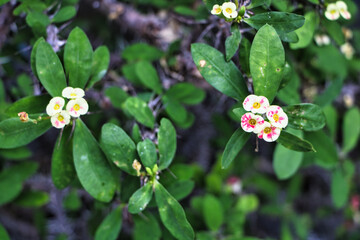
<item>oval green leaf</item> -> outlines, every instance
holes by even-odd
[[[5,112],[8,116],[13,117],[17,117],[19,112],[26,112],[29,114],[34,114],[41,113],[45,112],[46,108],[46,107],[51,99],[51,97],[47,94],[45,95],[35,96],[31,96],[23,98],[17,101],[8,107]]]
[[[110,59],[110,53],[107,47],[105,46],[100,46],[94,51],[92,63],[92,71],[91,78],[88,83],[87,88],[91,88],[94,84],[101,80],[105,75],[106,74],[109,67]]]
[[[146,61],[141,61],[136,64],[135,69],[137,77],[140,79],[141,83],[158,94],[162,94],[162,86],[156,70],[150,62]]]
[[[282,180],[287,179],[294,175],[300,166],[304,155],[302,152],[298,152],[290,150],[290,149],[278,144],[275,149],[274,154],[273,161],[273,165],[274,171],[278,179]],[[282,131],[281,136],[283,133]]]
[[[155,123],[155,119],[151,110],[146,103],[146,102],[137,97],[130,97],[126,99],[125,103],[125,107],[128,112],[140,123],[146,126],[146,127],[153,128]]]
[[[295,43],[291,43],[290,46],[293,49],[298,49],[307,47],[311,42],[312,42],[315,29],[317,29],[318,21],[319,23],[318,18],[315,12],[309,12],[305,14],[305,22],[303,26],[295,31],[299,39],[299,41]]]
[[[157,156],[156,147],[154,143],[149,139],[145,139],[145,140],[138,143],[137,146],[137,150],[142,163],[146,167],[153,168],[157,161]]]
[[[231,59],[235,54],[239,47],[241,40],[241,34],[237,23],[236,23],[231,26],[231,33],[233,34],[226,38],[225,44],[226,60],[226,61],[230,61]]]
[[[294,151],[303,152],[316,152],[311,143],[292,134],[285,131],[281,131],[281,133],[277,141],[279,143],[285,147],[286,148]]]
[[[176,152],[177,142],[176,135],[176,131],[174,127],[168,119],[164,118],[162,119],[161,119],[159,131],[157,136],[158,138],[159,163],[159,169],[161,170],[167,168],[171,163],[174,157]]]
[[[122,223],[122,208],[123,207],[119,206],[116,208],[105,218],[97,229],[95,235],[95,240],[115,240],[117,239],[121,229]]]
[[[52,22],[57,23],[63,22],[67,21],[72,18],[76,15],[76,10],[74,6],[66,6],[62,8],[56,13],[56,14],[52,20]]]
[[[147,206],[150,201],[151,201],[153,193],[152,184],[150,184],[149,182],[139,189],[130,197],[128,207],[128,211],[133,214],[136,214],[144,210]]]
[[[198,88],[192,84],[190,83],[179,83],[170,87],[170,89],[164,94],[169,98],[170,98],[174,99],[183,104],[192,105],[198,104],[198,103],[202,102],[205,97],[206,94],[204,90],[200,88]]]
[[[348,152],[352,150],[356,145],[360,136],[360,112],[358,108],[354,107],[355,108],[350,109],[345,113],[343,125],[343,150],[344,152]]]
[[[246,132],[240,127],[235,131],[226,145],[222,158],[221,164],[223,169],[228,167],[236,157],[241,150],[247,142],[251,135],[250,134]]]
[[[217,198],[212,195],[209,194],[204,197],[203,202],[203,214],[205,222],[208,228],[213,231],[217,231],[223,223],[224,219],[224,211],[221,203]]]

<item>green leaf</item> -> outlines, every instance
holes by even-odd
[[[282,180],[287,179],[294,175],[300,166],[303,158],[303,152],[299,152],[293,151],[279,144],[277,144],[275,148],[273,160],[273,167],[276,175],[278,179]],[[282,131],[281,136],[283,133]]]
[[[235,209],[247,214],[248,213],[255,211],[258,208],[259,204],[259,200],[256,195],[252,194],[247,194],[240,197],[236,204]]]
[[[236,157],[241,150],[247,142],[251,135],[250,134],[246,132],[240,127],[234,133],[226,145],[222,158],[222,160],[221,165],[223,169],[228,167]]]
[[[315,102],[317,104],[322,107],[323,107],[329,104],[334,100],[335,100],[340,93],[345,79],[343,77],[339,77],[334,80],[335,81],[330,82],[329,86],[328,86],[322,94],[316,97]]]
[[[122,223],[122,208],[123,207],[119,206],[116,208],[105,218],[97,229],[95,235],[95,240],[115,240],[117,239],[121,229]]]
[[[76,14],[76,10],[74,6],[65,6],[58,11],[54,17],[53,16],[52,22],[57,23],[64,22],[69,20],[75,16]]]
[[[134,224],[135,224],[133,232],[134,234],[134,240],[160,240],[162,233],[161,229],[157,220],[154,216],[149,213],[145,213],[145,217],[137,216],[133,216]]]
[[[313,104],[305,103],[304,104],[290,105],[283,108],[284,112],[287,114],[289,122],[288,126],[292,128],[299,129],[306,131],[316,131],[322,129],[325,125],[326,121],[325,116],[322,110],[319,106]]]
[[[49,94],[54,97],[57,96],[61,96],[63,88],[67,87],[65,76],[62,65],[58,57],[51,47],[48,43],[44,41],[40,41],[37,46],[36,51],[36,55],[35,59],[36,63],[36,71],[39,79],[42,84]]]
[[[23,96],[30,96],[34,95],[34,89],[33,85],[34,85],[33,81],[30,77],[30,76],[26,74],[22,74],[18,76],[17,79],[16,79],[19,90]]]
[[[0,122],[0,148],[4,148],[6,149],[11,148],[15,148],[26,145],[46,132],[51,127],[51,123],[49,119],[44,119],[37,122],[37,125],[31,121],[25,122],[21,122],[19,118],[10,118]]]
[[[343,128],[343,151],[346,152],[353,150],[357,143],[360,135],[360,112],[358,108],[354,107],[353,107],[346,112],[344,117]]]
[[[180,104],[177,100],[167,96],[169,95],[167,94],[165,94],[162,99],[164,104],[164,107],[166,112],[173,121],[177,123],[181,123],[186,121],[188,113],[184,106]]]
[[[46,37],[47,34],[46,29],[47,27],[50,23],[50,21],[47,15],[46,15],[41,12],[36,11],[32,11],[28,13],[26,17],[26,22],[32,29],[32,30],[36,36],[41,36]]]
[[[242,37],[237,23],[236,23],[231,26],[231,32],[232,34],[226,39],[225,44],[226,57],[226,61],[230,61],[231,59],[235,54],[239,47],[241,40]]]
[[[24,191],[24,192],[20,194],[20,196],[15,199],[14,204],[19,205],[17,206],[32,208],[36,207],[40,207],[47,204],[49,201],[49,194],[45,192],[39,191]]]
[[[110,53],[107,47],[105,46],[99,46],[94,52],[92,62],[92,70],[91,77],[88,84],[87,88],[91,88],[94,84],[101,80],[106,74],[109,67],[110,59]]]
[[[313,39],[314,32],[317,27],[319,20],[315,12],[309,12],[305,14],[305,22],[303,26],[295,31],[299,39],[300,40],[296,43],[291,43],[290,46],[293,49],[298,49],[307,47],[312,41]]]
[[[292,32],[286,33],[282,32],[278,32],[278,34],[281,40],[285,42],[293,43],[297,43],[299,40],[299,38],[296,32]]]
[[[192,105],[198,104],[204,100],[206,94],[204,90],[200,88],[195,87],[192,83],[179,83],[171,86],[170,89],[164,94],[169,98],[170,98],[174,99],[183,104]]]
[[[51,99],[51,97],[47,94],[43,95],[26,97],[19,100],[14,103],[8,107],[5,111],[6,114],[11,117],[17,117],[19,112],[26,112],[29,114],[36,114],[45,112],[46,108],[46,107]]]
[[[122,54],[122,58],[123,58],[128,61],[140,60],[151,61],[157,60],[161,58],[164,54],[163,52],[156,48],[147,44],[143,43],[138,43],[128,46],[127,48],[123,50]]]
[[[102,126],[101,137],[100,141],[101,147],[109,160],[113,161],[115,165],[124,171],[132,175],[136,175],[136,170],[132,168],[132,164],[135,159],[136,151],[136,147],[134,143],[130,137],[126,133],[123,129],[114,124],[110,123],[107,123]]]
[[[17,165],[4,169],[0,174],[0,190],[2,194],[0,194],[0,206],[7,203],[11,201],[19,195],[23,187],[23,182],[28,178],[35,173],[38,167],[38,164],[34,162],[24,162]]]
[[[279,143],[285,147],[286,148],[294,151],[303,152],[316,152],[311,143],[292,134],[283,130],[280,135],[277,141]]]
[[[81,199],[80,198],[76,190],[74,189],[73,189],[64,197],[63,202],[63,207],[67,210],[72,211],[76,211],[80,209],[82,205]]]
[[[293,31],[299,28],[304,25],[305,19],[303,16],[291,13],[282,12],[278,12],[272,11],[274,12],[269,12],[257,14],[249,18],[245,18],[244,21],[252,27],[258,30],[267,24],[272,26],[278,33],[288,33]]]
[[[62,189],[68,186],[75,178],[76,173],[75,170],[73,157],[72,140],[73,139],[69,139],[71,133],[71,129],[72,128],[68,127],[63,130],[63,134],[58,136],[58,138],[55,144],[52,156],[51,170],[51,174],[54,185],[59,189]]]
[[[23,160],[32,156],[32,152],[28,148],[24,146],[24,147],[15,148],[11,149],[0,149],[0,156],[1,156],[6,159],[11,160]]]
[[[327,105],[329,106],[324,107],[323,110],[326,120],[326,125],[329,130],[330,134],[331,135],[334,140],[337,134],[338,124],[338,115],[337,111],[335,107],[331,105]]]
[[[338,22],[334,21],[326,20],[328,19],[323,18],[321,22],[325,28],[332,39],[339,45],[343,45],[345,42],[345,37],[342,31],[341,26]]]
[[[170,232],[174,237],[180,240],[193,240],[195,236],[194,237],[194,232],[191,226],[187,220],[185,213],[182,207],[167,191],[159,182],[155,181],[154,186],[155,196],[161,220],[165,226]]]
[[[250,70],[250,53],[251,45],[250,41],[246,38],[243,38],[241,41],[240,45],[239,54],[239,58],[241,69],[245,74],[249,76],[251,75]]]
[[[167,187],[168,192],[177,200],[179,201],[183,199],[189,195],[193,190],[195,186],[195,185],[194,181],[188,180],[181,180],[174,182],[174,183]],[[187,171],[189,171],[188,168]],[[176,175],[177,177],[179,176],[177,175]]]
[[[136,74],[142,83],[143,84],[150,89],[154,91],[158,94],[162,94],[162,86],[156,70],[152,65],[152,64],[147,61],[141,61],[137,63],[135,68]]]
[[[144,141],[138,143],[137,146],[137,150],[142,163],[146,167],[153,168],[157,161],[157,156],[156,147],[154,143],[149,139],[145,139]]]
[[[44,37],[43,39],[42,37],[38,39],[34,44],[32,49],[30,58],[31,62],[31,68],[34,75],[39,79],[36,68],[36,56],[38,44],[41,42],[45,42]]]
[[[332,174],[331,183],[331,194],[333,202],[336,208],[340,208],[344,206],[348,201],[350,190],[350,182],[346,177],[344,170],[346,169],[336,168]]]
[[[155,119],[151,110],[148,106],[144,101],[137,97],[130,97],[126,99],[125,103],[125,107],[128,112],[140,123],[146,126],[146,127],[153,128],[155,123]]]
[[[138,77],[136,73],[136,63],[127,63],[129,64],[124,64],[121,69],[122,72],[124,76],[128,81],[132,83],[136,86],[142,85],[139,78]]]
[[[0,224],[0,239],[5,240],[10,240],[10,238],[5,228]]]
[[[281,41],[274,28],[269,25],[264,25],[257,33],[253,41],[250,53],[250,69],[253,80],[254,91],[256,95],[264,96],[267,97],[270,103],[272,102],[276,95],[281,82],[285,63],[285,53]]]
[[[138,124],[135,123],[132,129],[132,131],[131,136],[134,141],[136,144],[142,140],[142,137],[140,129]]]
[[[84,31],[77,27],[70,32],[64,51],[64,64],[67,75],[69,79],[69,86],[73,87],[84,88],[87,82],[92,71],[93,54],[93,50],[90,42]]]
[[[159,162],[159,169],[162,170],[168,167],[171,163],[174,157],[176,152],[177,142],[176,135],[176,131],[172,124],[168,119],[164,118],[161,119],[159,130],[157,136],[158,140]]]
[[[128,207],[128,211],[133,214],[136,214],[142,212],[147,206],[150,201],[151,201],[153,193],[152,184],[149,182],[139,189],[130,197]]]
[[[105,90],[105,94],[110,100],[113,106],[119,109],[122,109],[124,103],[129,96],[128,95],[121,87],[117,87],[113,86],[115,87],[110,87]]]
[[[269,8],[271,4],[271,0],[252,0],[250,4],[247,7],[246,5],[246,9],[251,9],[257,7],[262,6],[266,8]]]
[[[198,69],[207,82],[222,93],[235,99],[241,102],[249,94],[247,88],[245,81],[241,73],[236,66],[232,61],[226,62],[222,53],[215,49],[205,44],[200,43],[196,43],[191,45],[191,51],[193,59]]]
[[[79,179],[82,185],[88,193],[96,199],[103,202],[110,202],[115,192],[117,185],[117,181],[113,175],[110,165],[102,152],[97,142],[90,131],[82,121],[79,118],[76,122],[76,125],[73,140],[73,153],[75,168]]]
[[[217,231],[223,223],[224,221],[224,210],[220,201],[215,197],[212,195],[208,194],[204,196],[203,203],[203,214],[206,225],[209,229],[213,231]]]

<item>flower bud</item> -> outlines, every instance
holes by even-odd
[[[20,119],[20,121],[24,122],[28,122],[29,120],[28,114],[25,112],[19,112],[18,115]]]

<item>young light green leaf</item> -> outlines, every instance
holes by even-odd
[[[346,112],[344,117],[343,128],[343,151],[346,152],[353,150],[357,143],[360,135],[360,112],[358,108],[354,107],[353,107]]]
[[[97,229],[95,235],[95,240],[115,240],[117,239],[121,229],[122,223],[122,208],[123,207],[119,206],[116,208],[105,218]]]
[[[156,70],[149,61],[141,61],[137,63],[135,68],[136,74],[142,83],[143,84],[150,89],[154,91],[158,94],[162,94],[162,86]]]
[[[57,96],[61,96],[62,90],[67,86],[64,71],[61,63],[58,57],[49,44],[43,40],[42,40],[37,44],[35,62],[36,60],[36,71],[39,79],[42,84],[49,94],[54,97]]]
[[[305,103],[303,104],[290,105],[283,108],[288,117],[289,122],[288,126],[292,128],[299,129],[306,131],[316,131],[322,129],[325,125],[326,121],[325,116],[321,108],[314,104]]]
[[[94,84],[101,80],[105,75],[108,69],[110,61],[110,53],[107,47],[105,46],[99,46],[94,52],[92,62],[92,70],[91,77],[87,86],[87,88],[91,88]]]
[[[5,240],[10,240],[10,238],[5,228],[0,224],[0,239]]]
[[[11,201],[19,195],[21,191],[23,186],[23,182],[28,178],[35,173],[38,167],[38,164],[34,162],[24,162],[4,169],[0,174],[0,190],[2,194],[0,194],[0,206],[7,203]]]
[[[6,149],[11,148],[15,148],[26,145],[46,132],[51,126],[50,119],[44,119],[37,122],[36,124],[31,121],[25,122],[21,122],[19,118],[10,118],[0,122],[0,148],[4,148]]]
[[[174,99],[183,104],[192,105],[198,104],[198,103],[202,102],[205,97],[206,94],[204,90],[200,88],[195,87],[193,84],[189,83],[177,83],[179,84],[172,85],[168,91],[164,94],[169,98],[170,98]]]
[[[90,42],[84,31],[77,27],[70,32],[64,51],[64,64],[67,75],[69,79],[69,86],[74,87],[83,88],[85,87],[91,73],[92,64],[93,58],[93,50]]]
[[[282,79],[285,62],[285,53],[281,41],[274,28],[266,24],[257,32],[253,41],[250,53],[250,69],[253,79],[254,91],[256,95],[264,96],[267,97],[270,103],[272,102],[276,95]]]
[[[319,20],[315,12],[311,11],[312,12],[307,12],[305,15],[305,22],[303,26],[295,31],[299,39],[299,41],[295,43],[291,43],[290,46],[293,49],[298,49],[307,47],[312,41],[313,39],[314,32],[317,27]]]
[[[238,128],[231,137],[227,144],[226,145],[222,158],[221,165],[223,169],[228,167],[236,157],[241,150],[247,142],[251,135],[243,130],[242,128]]]
[[[154,47],[144,43],[137,43],[129,46],[125,49],[123,50],[122,54],[122,58],[123,58],[128,61],[143,60],[148,61],[152,61],[160,59],[164,54],[162,51]]]
[[[241,69],[245,74],[249,76],[251,75],[250,70],[250,53],[251,45],[250,41],[246,38],[243,38],[241,41],[240,45],[239,54],[239,58]]]
[[[110,123],[105,123],[102,128],[100,142],[101,147],[109,160],[113,161],[115,165],[124,171],[132,175],[136,175],[136,170],[132,166],[133,161],[135,160],[136,150],[135,144],[132,140],[123,129],[114,124]]]
[[[203,214],[205,222],[208,228],[213,231],[217,231],[223,223],[224,221],[224,210],[222,206],[222,203],[215,197],[212,195],[208,194],[204,196],[203,201]]]
[[[58,11],[54,17],[53,16],[52,22],[57,23],[64,22],[69,20],[75,16],[76,14],[76,10],[74,6],[65,6]]]
[[[138,143],[137,146],[137,150],[142,163],[146,167],[153,168],[157,161],[157,156],[156,147],[154,143],[149,139],[145,139],[144,141]]]
[[[283,130],[280,135],[277,141],[279,143],[285,147],[286,148],[294,151],[303,152],[316,152],[311,143],[292,134]]]
[[[110,202],[115,192],[117,185],[117,181],[113,175],[111,168],[108,162],[95,139],[90,131],[82,121],[79,118],[76,122],[76,125],[73,140],[73,153],[75,168],[79,179],[82,185],[88,193],[96,199],[103,202]]]
[[[226,39],[225,43],[226,61],[230,61],[231,59],[235,54],[239,47],[242,37],[237,23],[231,26],[231,31],[232,35],[231,35]]]
[[[134,232],[134,240],[160,240],[162,233],[162,231],[156,218],[148,212],[144,213],[145,217],[139,216],[134,215],[133,217],[134,223],[135,224],[133,234]]]
[[[247,214],[248,213],[255,211],[258,208],[259,204],[259,200],[257,196],[253,194],[247,194],[242,196],[241,196],[238,200],[236,204],[235,209]]]
[[[8,107],[5,111],[6,114],[11,117],[17,117],[19,112],[26,112],[29,114],[36,114],[45,112],[46,107],[51,99],[51,97],[47,94],[43,95],[26,97],[19,100],[14,103]]]
[[[166,118],[162,118],[160,124],[160,126],[157,137],[158,137],[158,141],[159,161],[159,169],[161,170],[167,168],[171,163],[175,155],[177,144],[176,135],[176,131],[171,122],[167,119]]]
[[[139,189],[130,197],[128,207],[128,211],[133,214],[136,214],[141,212],[145,209],[152,198],[153,192],[152,184],[149,182]]]
[[[299,28],[304,25],[305,19],[303,16],[291,13],[281,12],[265,12],[267,13],[263,13],[257,14],[249,18],[245,18],[244,21],[252,27],[258,30],[267,24],[272,26],[278,33],[288,33],[293,31]]]
[[[59,189],[62,189],[68,186],[74,179],[76,174],[74,164],[73,158],[72,139],[69,139],[71,133],[71,129],[72,128],[68,127],[64,129],[62,136],[60,134],[55,144],[52,157],[51,170],[51,174],[54,185]]]
[[[282,180],[287,179],[294,175],[300,166],[303,158],[303,152],[299,152],[293,151],[279,144],[277,144],[275,148],[273,160],[273,165],[274,171],[278,179]],[[284,132],[284,130],[281,134],[281,136]]]
[[[196,43],[191,45],[191,51],[193,59],[197,67],[201,74],[205,79],[208,83],[221,92],[226,95],[241,101],[249,94],[247,88],[245,81],[241,73],[232,61],[226,62],[222,53],[215,49],[205,44],[200,43]]]
[[[194,237],[194,232],[191,226],[187,220],[185,213],[182,207],[168,192],[158,181],[155,181],[154,186],[156,202],[158,206],[159,213],[162,221],[165,226],[170,232],[174,237],[180,240],[193,240],[195,236]]]
[[[127,98],[124,104],[127,111],[140,123],[146,126],[146,127],[153,128],[155,123],[155,119],[151,110],[148,106],[144,101],[137,97],[131,97]]]

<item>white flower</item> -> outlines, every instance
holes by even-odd
[[[62,128],[66,125],[69,124],[70,120],[70,116],[68,112],[63,110],[63,111],[57,113],[51,117],[51,121],[52,125],[56,128]]]
[[[265,123],[260,126],[262,126],[261,129],[260,134],[259,132],[258,136],[260,139],[264,139],[267,142],[272,142],[277,140],[280,135],[281,131],[281,128],[276,128],[278,127],[273,126],[268,122],[263,122]]]
[[[341,52],[344,54],[347,59],[352,59],[353,55],[354,55],[355,51],[351,44],[347,42],[348,43],[346,43],[341,46],[340,47]]]
[[[244,131],[249,132],[259,133],[261,129],[261,125],[264,124],[264,119],[260,116],[256,115],[252,113],[245,113],[241,118],[241,126]]]
[[[285,128],[286,127],[288,123],[288,119],[287,115],[280,106],[272,105],[267,110],[267,114],[266,112],[267,117],[272,125],[275,127],[281,128]]]
[[[328,35],[323,34],[323,35],[318,34],[316,35],[315,36],[315,41],[318,46],[327,45],[331,44],[330,43],[330,37],[329,39]]]
[[[325,13],[325,17],[328,19],[334,21],[332,20],[337,20],[340,16],[339,9],[337,5],[338,4],[332,3],[328,5]]]
[[[246,111],[250,111],[253,113],[258,113],[262,114],[265,113],[270,104],[267,98],[263,96],[250,95],[246,97],[243,103],[243,106]]]
[[[52,116],[56,114],[57,113],[61,112],[65,104],[65,100],[63,98],[59,97],[55,97],[53,98],[52,98],[46,108],[46,113],[50,116]]]
[[[232,19],[237,17],[238,13],[236,10],[236,5],[232,2],[224,2],[221,7],[223,15],[227,18]]]
[[[222,14],[221,13],[222,11],[221,6],[220,6],[217,4],[215,4],[212,9],[211,12],[211,14],[216,15]]]
[[[337,1],[336,4],[336,6],[342,17],[348,20],[351,18],[351,15],[347,8],[347,6],[345,2],[341,1]]]
[[[76,98],[78,99],[70,100],[68,103],[66,107],[66,109],[71,116],[74,117],[78,117],[87,113],[88,111],[88,104],[86,100],[82,98]]]
[[[74,99],[81,98],[85,96],[85,93],[83,89],[79,88],[65,87],[67,88],[64,88],[62,92],[62,96],[69,99]]]

